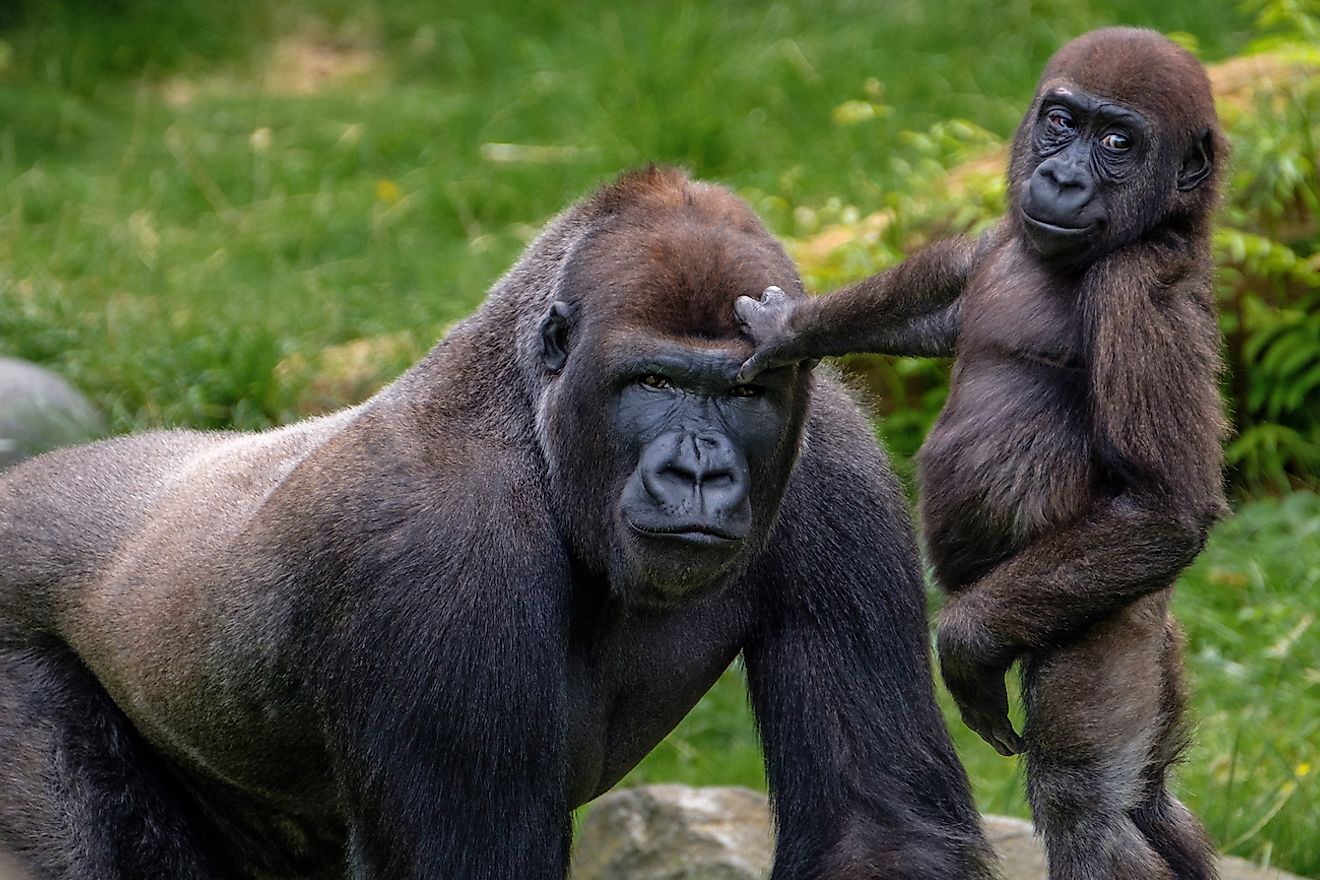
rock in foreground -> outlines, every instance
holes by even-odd
[[[764,795],[742,788],[694,788],[678,785],[654,785],[620,790],[602,797],[591,806],[578,834],[571,880],[761,880],[769,875],[773,845],[768,804]]]
[[[0,471],[26,458],[57,447],[82,442],[99,434],[102,429],[101,420],[91,404],[63,379],[51,372],[26,361],[0,357]]]
[[[765,880],[770,873],[772,845],[768,804],[764,795],[740,788],[693,788],[676,785],[658,785],[619,790],[604,796],[593,804],[578,833],[571,880]],[[1028,823],[1019,819],[986,816],[985,833],[999,855],[1003,880],[1046,880],[1045,856]],[[1221,863],[1221,880],[1303,880],[1293,875],[1273,869],[1261,869],[1239,858],[1225,857]]]

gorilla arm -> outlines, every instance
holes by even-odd
[[[1089,269],[1079,291],[1085,315],[1092,428],[1103,471],[1119,491],[1096,502],[1086,515],[1014,555],[972,586],[951,596],[940,616],[938,643],[942,674],[969,725],[1005,755],[1021,748],[1008,720],[1003,678],[1008,667],[1022,651],[1055,645],[1144,595],[1168,587],[1203,547],[1209,526],[1227,510],[1221,491],[1220,413],[1215,379],[1218,368],[1218,330],[1209,302],[1209,284],[1193,267],[1204,262],[1180,257],[1181,250],[1145,243],[1104,257]]]
[[[765,612],[760,628],[744,650],[751,699],[762,740],[778,830],[773,880],[806,877],[872,878],[893,877],[932,880],[954,877],[982,880],[991,876],[967,785],[933,698],[922,581],[901,494],[860,417],[832,418],[819,420],[836,428],[811,431],[765,557],[748,576],[762,589]],[[812,411],[843,410],[841,396],[817,385]]]
[[[976,240],[957,238],[934,243],[896,266],[833,293],[803,301],[793,301],[771,287],[759,301],[743,296],[734,304],[738,319],[758,347],[740,371],[739,381],[747,381],[764,370],[806,360],[863,351],[896,355],[951,356],[958,336],[961,312],[959,299],[973,271],[998,237],[994,230]]]
[[[351,563],[357,584],[333,616],[343,622],[330,637],[333,662],[325,671],[326,705],[345,708],[327,721],[332,758],[348,805],[353,876],[377,878],[496,877],[560,880],[565,876],[570,832],[565,786],[565,666],[568,608],[567,563],[554,548],[561,546],[538,507],[537,483],[509,474],[510,464],[478,465],[440,511],[407,510],[386,541],[359,540],[367,548]],[[508,461],[519,454],[487,451],[486,462]],[[354,617],[355,604],[373,604],[373,616]]]

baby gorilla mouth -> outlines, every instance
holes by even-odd
[[[1062,225],[1039,219],[1024,211],[1023,218],[1029,225],[1053,235],[1084,235],[1095,229],[1098,224],[1093,222],[1082,225],[1074,225],[1070,224]]]

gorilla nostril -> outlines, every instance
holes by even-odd
[[[661,469],[661,475],[671,480],[680,481],[686,483],[692,483],[699,482],[699,475],[691,468],[680,462],[674,462],[667,465]]]

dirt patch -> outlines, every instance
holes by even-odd
[[[298,95],[312,94],[348,81],[360,79],[370,74],[378,68],[379,60],[376,52],[361,45],[356,45],[347,39],[323,34],[299,34],[282,39],[273,47],[266,65],[263,83],[267,91],[279,94]]]
[[[369,79],[378,74],[382,66],[379,54],[363,37],[333,33],[316,24],[276,42],[255,67],[258,89],[268,94],[300,96],[310,95]],[[199,78],[173,77],[161,83],[159,89],[164,100],[172,106],[184,106],[203,94],[238,94],[254,92],[253,76],[224,72]]]

